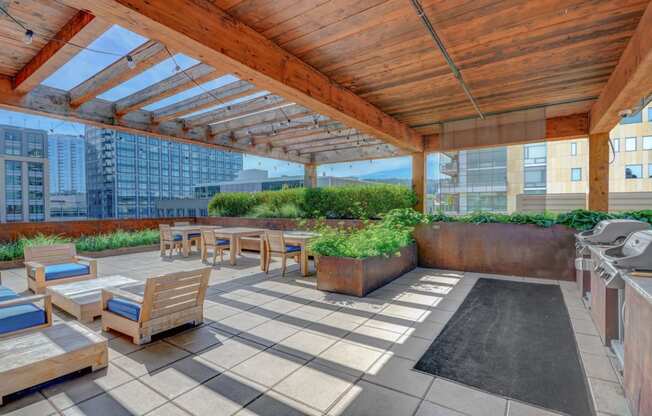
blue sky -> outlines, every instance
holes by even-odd
[[[149,39],[143,37],[118,26],[113,26],[89,45],[88,49],[81,51],[46,80],[42,84],[65,90],[69,90],[100,71]],[[176,73],[175,68],[177,64],[184,70],[198,63],[196,59],[180,54],[175,54],[174,58],[170,58],[135,76],[128,81],[102,94],[100,98],[110,101],[118,100],[146,87],[162,80]],[[47,130],[53,133],[84,135],[84,124],[77,123],[45,117],[0,110],[0,123]],[[347,163],[319,166],[318,175],[341,176],[358,176],[386,170],[411,169],[410,158],[393,158],[380,161]],[[299,175],[303,174],[303,165],[254,156],[244,155],[244,169],[255,168],[268,170],[270,176]],[[234,76],[227,75],[146,106],[146,110],[152,111],[237,80]],[[235,103],[266,94],[264,91],[229,102]],[[223,104],[188,115],[190,116],[221,107]]]

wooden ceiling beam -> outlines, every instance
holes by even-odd
[[[590,115],[590,133],[608,133],[619,121],[621,111],[631,109],[641,102],[643,98],[652,94],[652,3],[649,3],[639,22],[636,30],[630,39],[607,83],[602,90],[597,101],[593,104]]]
[[[413,151],[423,151],[423,137],[406,124],[389,115],[282,48],[248,26],[230,16],[212,2],[197,0],[159,2],[153,7],[150,0],[61,0],[67,4],[80,9],[88,9],[94,14],[153,39],[158,39],[171,47],[217,68],[224,68],[268,91],[272,92],[361,131],[403,148]]]
[[[13,88],[20,93],[26,93],[30,91],[54,73],[80,51],[80,47],[86,47],[109,28],[110,24],[84,11],[78,11],[43,48],[23,67],[19,70],[13,78]]]
[[[77,122],[99,127],[108,128],[135,134],[153,136],[180,142],[203,145],[223,150],[254,154],[260,156],[280,159],[300,163],[310,163],[310,158],[263,146],[252,148],[238,143],[211,141],[206,128],[184,129],[178,122],[168,122],[155,124],[151,124],[151,113],[141,110],[128,113],[124,117],[116,118],[113,107],[113,103],[99,99],[93,99],[78,107],[74,108],[69,105],[66,91],[42,85],[37,86],[29,94],[21,94],[13,90],[11,79],[7,77],[0,77],[0,108],[21,112]]]
[[[326,151],[331,151],[353,149],[364,148],[368,146],[374,146],[378,147],[378,143],[379,144],[385,143],[378,140],[374,140],[364,144],[358,145],[354,143],[343,143],[321,146],[317,143],[299,150],[299,155],[309,155],[318,153]],[[290,149],[293,150],[298,150],[296,149]]]
[[[162,122],[175,119],[198,111],[218,105],[222,103],[226,103],[245,96],[253,94],[256,90],[255,86],[245,81],[236,81],[178,102],[159,109],[153,112],[153,122]]]
[[[272,110],[280,109],[294,105],[292,102],[286,102],[283,98],[278,96],[267,95],[240,103],[234,104],[194,116],[183,119],[183,123],[186,128],[190,128],[200,126],[212,124],[216,124],[225,122]]]
[[[372,160],[405,156],[413,154],[411,152],[386,144],[380,146],[376,145],[364,146],[347,149],[340,149],[324,151],[310,155],[313,164],[326,164],[341,163],[368,160]]]
[[[178,72],[171,76],[163,80],[116,101],[115,105],[116,115],[120,116],[139,109],[148,105],[186,90],[218,78],[224,75],[224,73],[216,70],[208,65],[199,63],[183,71]]]
[[[156,41],[150,40],[133,50],[104,69],[70,90],[70,103],[72,107],[77,107],[128,80],[164,60],[170,57],[164,45]],[[127,56],[131,57],[135,65],[133,69],[129,67]]]
[[[217,135],[237,130],[249,128],[262,124],[267,123],[285,122],[317,115],[303,107],[295,105],[291,107],[287,107],[283,109],[283,113],[278,109],[249,116],[211,126],[211,130],[214,135]]]

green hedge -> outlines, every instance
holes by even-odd
[[[383,214],[393,209],[413,207],[416,202],[416,194],[407,187],[399,185],[378,184],[376,185],[355,185],[339,187],[319,188],[297,188],[251,193],[221,193],[214,196],[208,207],[211,215],[232,217],[243,216],[287,218],[367,219],[378,219]]]
[[[21,237],[19,240],[7,243],[0,244],[0,261],[9,261],[22,259],[24,255],[24,247],[31,246],[49,245],[74,242],[78,252],[94,252],[125,247],[132,247],[158,244],[159,240],[159,230],[128,231],[119,230],[115,232],[88,236],[82,236],[77,239],[73,239],[57,235],[47,235],[39,234],[30,238]]]

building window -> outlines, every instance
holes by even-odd
[[[615,153],[621,152],[620,151],[620,139],[618,138],[614,138],[616,139],[612,139],[613,148]]]
[[[31,133],[27,133],[27,155],[31,157],[44,157],[44,143],[43,136],[39,134]]]
[[[636,151],[636,137],[629,137],[625,139],[625,150],[629,152],[630,151]]]
[[[652,178],[652,164],[648,164],[648,177],[651,178]]]
[[[546,162],[546,143],[538,144],[524,145],[524,165],[545,164]]]
[[[5,206],[6,214],[6,221],[8,222],[23,221],[22,201],[22,169],[21,162],[15,161],[5,161],[5,196],[6,202]]]
[[[12,155],[22,155],[21,146],[21,137],[20,132],[14,131],[5,131],[4,137],[5,141],[5,154]]]
[[[644,136],[643,139],[643,149],[646,150],[652,150],[652,136]]]
[[[638,164],[636,165],[626,165],[625,171],[625,175],[626,179],[638,179],[642,178],[642,165]]]
[[[642,121],[642,111],[639,111],[639,112],[628,117],[624,117],[620,119],[620,124],[632,124],[641,123]]]
[[[524,168],[524,190],[545,190],[546,186],[546,166],[531,166]]]
[[[572,142],[570,145],[571,145],[571,156],[576,156],[577,154],[577,144],[576,142]]]
[[[572,168],[571,171],[571,181],[578,182],[576,181],[581,181],[581,168]]]
[[[467,197],[467,208],[469,212],[486,211],[501,211],[503,212],[507,210],[507,202],[506,193],[502,192],[486,192],[482,193],[470,193]]]
[[[652,121],[652,107],[649,107],[648,110],[648,121]]]

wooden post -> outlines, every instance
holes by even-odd
[[[309,188],[317,188],[317,178],[316,165],[312,164],[304,164],[304,187]]]
[[[426,181],[426,161],[427,157],[425,152],[412,153],[412,186],[417,196],[417,202],[415,206],[415,210],[425,213],[426,205],[425,201],[426,191],[425,187]]]
[[[602,211],[607,212],[609,208],[609,158],[610,154],[609,141],[609,133],[598,133],[589,135],[589,182],[588,205],[588,210]]]

